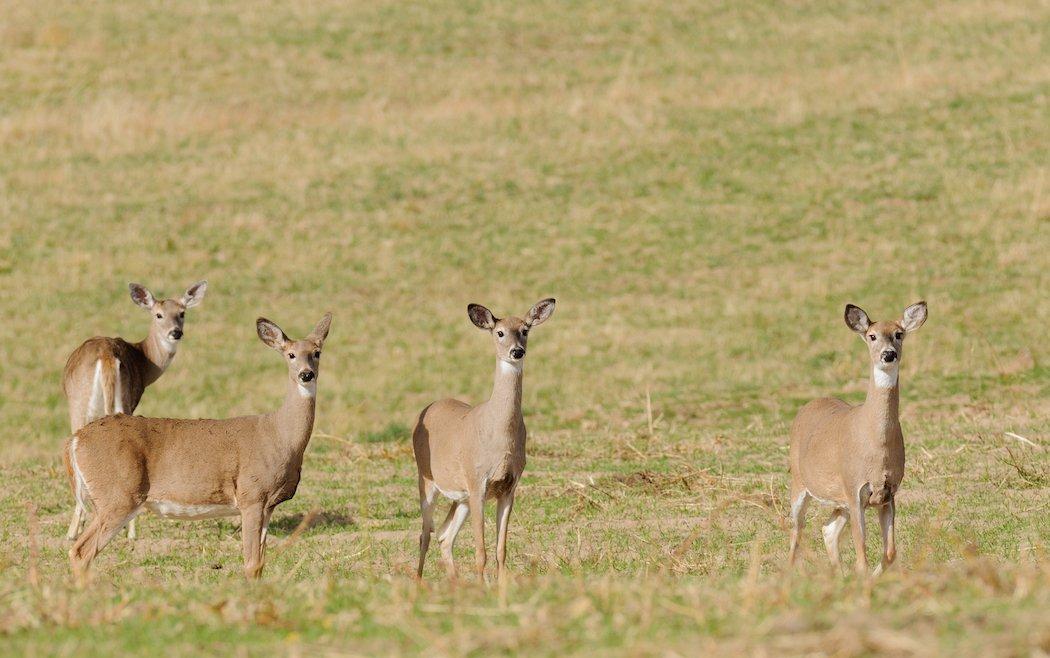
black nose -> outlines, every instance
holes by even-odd
[[[882,353],[881,357],[884,362],[889,363],[894,362],[897,358],[897,353],[892,350],[887,350]]]
[[[518,347],[511,349],[510,355],[515,359],[520,359],[524,357],[525,353],[525,349]]]
[[[299,372],[299,378],[303,383],[309,382],[313,380],[315,376],[315,372],[308,370]]]
[[[175,340],[180,340],[183,335],[183,331],[180,329],[174,329],[170,334],[171,337]]]

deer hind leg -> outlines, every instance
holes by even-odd
[[[809,492],[804,489],[797,491],[793,491],[792,502],[792,506],[790,512],[790,518],[792,525],[790,539],[789,556],[788,560],[789,566],[794,565],[797,557],[801,531],[804,529],[806,512],[811,498]]]
[[[73,541],[77,539],[83,531],[84,526],[86,522],[86,511],[79,501],[76,501],[75,507],[67,533],[67,539]]]
[[[842,533],[849,519],[849,514],[843,509],[835,509],[832,513],[830,519],[822,526],[822,533],[827,553],[833,567],[837,570],[841,568],[839,542]]]
[[[445,564],[448,574],[452,578],[457,577],[457,570],[455,565],[453,551],[455,540],[467,517],[470,513],[470,509],[465,503],[453,502],[451,509],[438,534],[438,539],[442,554],[442,560]]]
[[[417,578],[422,578],[426,555],[428,551],[434,526],[433,521],[433,511],[436,503],[437,493],[437,487],[431,482],[427,482],[421,476],[419,480],[420,500],[420,506],[422,521],[422,527],[419,540],[419,557],[417,569]],[[457,504],[453,503],[453,508]],[[450,519],[452,511],[450,510]]]
[[[895,502],[892,497],[879,509],[879,520],[882,537],[883,547],[883,557],[876,569],[874,575],[878,576],[886,570],[894,561],[896,556],[895,539]]]
[[[116,533],[142,510],[141,503],[135,499],[108,509],[97,508],[92,521],[74,544],[69,553],[72,571],[78,583],[82,584],[86,583],[89,568],[92,561],[110,541]]]

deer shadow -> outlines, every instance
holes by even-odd
[[[351,514],[343,512],[320,511],[310,524],[308,530],[347,528],[356,527],[357,523]],[[280,533],[291,533],[298,528],[309,513],[307,512],[281,516],[272,520],[269,526],[271,530]]]

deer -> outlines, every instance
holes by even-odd
[[[135,344],[118,337],[94,337],[81,344],[68,357],[62,376],[62,388],[67,399],[72,434],[99,417],[116,413],[134,413],[146,387],[155,382],[169,368],[184,334],[185,311],[201,303],[207,290],[207,281],[202,280],[191,285],[180,298],[158,300],[143,284],[129,283],[130,296],[133,302],[150,313],[152,318],[147,337]],[[68,540],[76,540],[83,528],[86,518],[86,510],[77,501],[67,533]],[[133,520],[128,527],[128,538],[133,540],[137,537]]]
[[[841,570],[838,541],[848,521],[856,553],[855,569],[861,577],[867,577],[865,511],[870,507],[877,508],[883,547],[881,560],[873,575],[878,576],[896,560],[895,523],[895,499],[904,474],[905,452],[903,436],[899,420],[899,371],[905,337],[920,328],[927,319],[927,304],[922,300],[907,307],[899,320],[872,322],[865,311],[848,303],[843,314],[846,325],[861,336],[869,352],[871,374],[864,403],[851,405],[839,399],[823,398],[811,401],[800,409],[791,427],[789,452],[791,517],[792,525],[788,563],[794,565],[809,503],[813,500],[832,508],[830,519],[823,525],[822,533],[828,556],[834,569]]]
[[[330,326],[332,314],[326,313],[306,339],[292,340],[272,321],[258,317],[255,327],[261,342],[281,354],[288,368],[284,399],[276,412],[220,420],[156,418],[120,414],[106,416],[81,428],[66,444],[66,458],[71,467],[76,495],[83,505],[92,504],[96,510],[92,520],[68,552],[72,571],[78,584],[87,582],[90,564],[120,528],[146,509],[166,518],[192,520],[240,515],[245,576],[250,580],[261,577],[269,522],[275,506],[294,497],[300,480],[303,457],[313,431],[320,357]]]
[[[417,579],[421,579],[434,527],[433,515],[439,493],[451,501],[451,507],[437,534],[443,560],[450,577],[455,580],[457,572],[452,552],[456,537],[469,514],[472,519],[475,548],[475,568],[479,579],[484,580],[486,561],[483,514],[485,500],[495,499],[497,530],[496,556],[498,579],[505,579],[508,528],[517,488],[526,463],[526,429],[521,410],[523,369],[530,330],[549,319],[555,308],[555,299],[549,298],[536,303],[523,319],[518,317],[496,318],[490,310],[478,304],[468,304],[468,317],[475,326],[490,333],[495,350],[496,362],[493,388],[489,400],[474,406],[455,399],[445,399],[432,403],[422,410],[413,431],[413,448],[417,469],[422,528],[419,540]]]

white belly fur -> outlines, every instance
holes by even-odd
[[[468,498],[468,492],[464,491],[446,491],[437,486],[435,482],[435,485],[440,493],[447,498],[456,502],[465,502]]]
[[[151,500],[146,502],[146,507],[159,516],[166,518],[186,520],[195,520],[216,518],[239,515],[239,510],[235,506],[218,504],[204,504],[198,505],[159,500]]]

